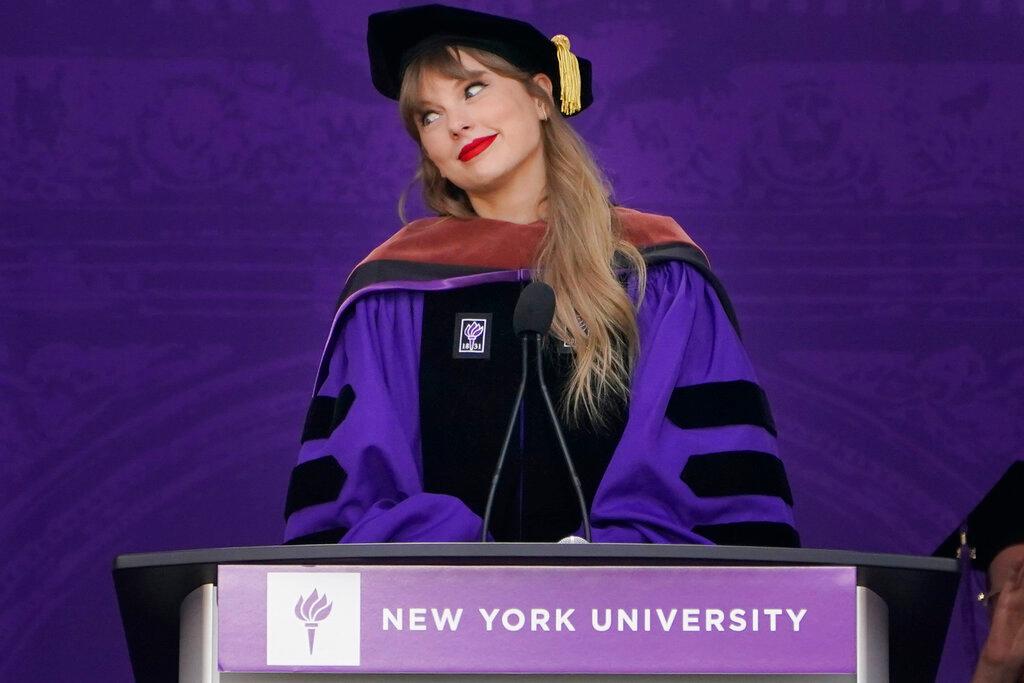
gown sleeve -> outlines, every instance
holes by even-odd
[[[422,293],[403,291],[370,294],[355,302],[345,313],[337,334],[330,338],[317,389],[306,416],[298,462],[291,474],[285,506],[285,543],[341,543],[411,541],[478,541],[482,520],[457,497],[423,492],[420,450],[418,381],[422,306]]]
[[[709,543],[732,545],[800,546],[792,512],[792,498],[785,470],[777,454],[776,431],[769,405],[739,338],[710,282],[694,267],[677,260],[649,268],[646,293],[638,312],[640,353],[634,375],[625,430],[596,493],[590,514],[594,542]]]

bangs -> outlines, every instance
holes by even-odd
[[[460,60],[461,50],[468,49],[441,44],[430,48],[418,55],[414,63],[410,65],[403,84],[403,90],[415,83],[415,90],[409,94],[408,100],[414,110],[418,112],[423,110],[426,106],[420,95],[422,91],[422,76],[428,72],[434,72],[447,78],[462,81],[479,76],[482,72],[469,70]]]
[[[458,81],[468,81],[484,75],[488,72],[478,72],[464,65],[460,60],[463,54],[472,56],[485,68],[495,75],[527,82],[529,78],[527,74],[511,64],[502,57],[482,49],[467,46],[439,43],[428,47],[415,56],[405,70],[398,100],[400,117],[408,133],[413,140],[419,141],[419,119],[432,107],[422,96],[422,81],[425,74],[430,73],[446,78]]]

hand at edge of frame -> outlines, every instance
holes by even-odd
[[[982,650],[979,662],[971,683],[1016,683],[1021,680],[1024,673],[1024,561],[1016,567],[1011,577],[1002,588],[994,607],[989,635]]]

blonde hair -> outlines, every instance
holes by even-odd
[[[440,215],[469,219],[476,216],[467,194],[441,175],[420,144],[417,117],[418,89],[422,75],[429,70],[454,79],[468,79],[468,71],[459,58],[459,50],[465,51],[495,73],[521,82],[529,94],[547,103],[548,121],[540,122],[547,175],[547,228],[533,260],[534,279],[547,283],[556,293],[556,309],[551,331],[575,350],[572,372],[559,400],[559,410],[566,423],[579,427],[585,420],[598,429],[608,426],[612,413],[626,410],[631,377],[639,351],[639,337],[634,307],[615,273],[617,252],[638,273],[637,306],[642,299],[646,284],[646,265],[640,251],[624,238],[622,225],[612,205],[610,184],[582,140],[563,117],[548,92],[523,71],[496,54],[469,47],[438,45],[419,54],[406,69],[399,98],[399,112],[409,135],[420,145],[421,161],[411,184],[421,180],[424,203]],[[399,198],[399,217],[405,222],[404,208],[408,187]]]

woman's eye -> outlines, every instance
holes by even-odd
[[[420,123],[425,126],[430,124],[435,119],[427,119],[431,115],[437,115],[437,112],[430,111],[422,113]],[[466,87],[465,92],[467,95],[475,88],[483,89],[487,84],[480,82],[474,82]],[[470,97],[474,96],[480,91],[476,89]]]

